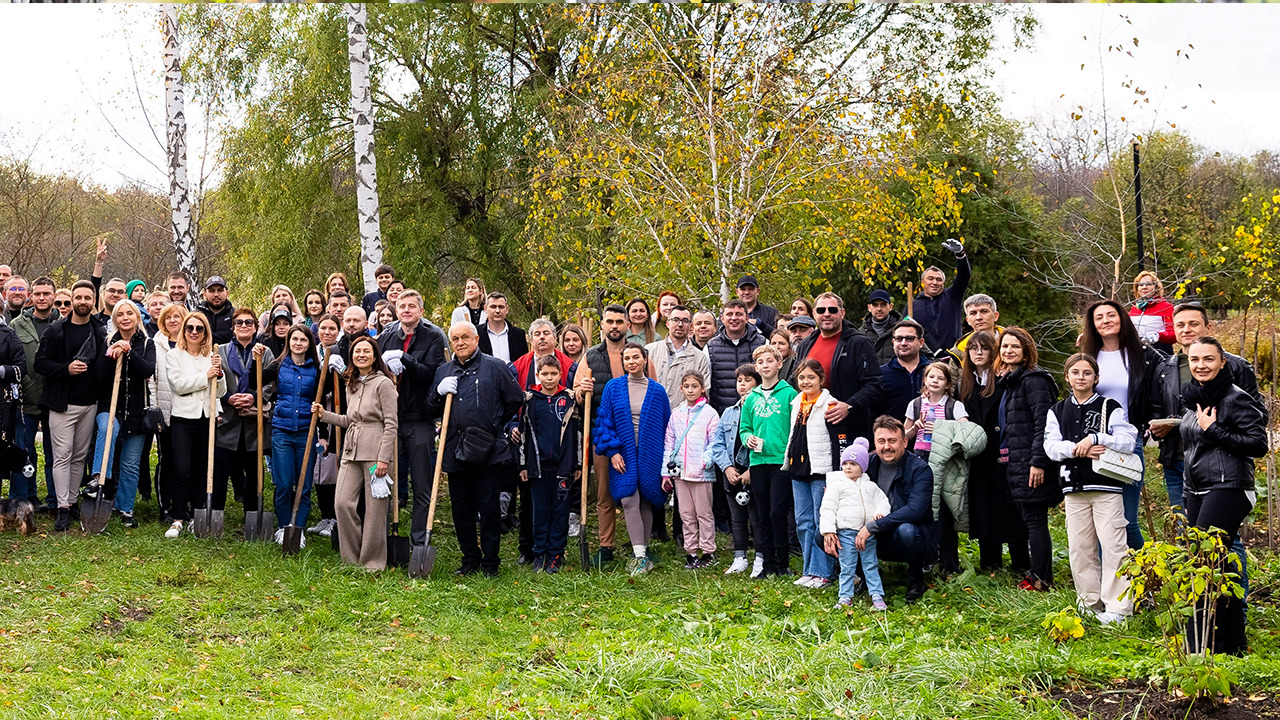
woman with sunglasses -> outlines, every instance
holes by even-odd
[[[257,391],[255,361],[252,350],[259,342],[256,336],[257,322],[254,310],[242,306],[233,313],[233,341],[220,346],[218,350],[227,377],[228,393],[222,397],[221,420],[217,428],[215,454],[215,470],[218,482],[231,484],[236,500],[242,503],[246,511],[257,508],[256,468],[257,436],[255,419],[257,412]],[[270,364],[274,359],[274,355],[269,348],[263,363]]]
[[[226,394],[227,386],[219,355],[214,351],[209,324],[204,314],[194,311],[185,315],[182,322],[182,333],[175,347],[164,355],[168,383],[172,393],[170,441],[173,458],[172,482],[168,483],[165,494],[172,523],[165,537],[176,538],[193,517],[192,508],[202,508],[206,498],[200,487],[200,479],[211,460],[208,456],[209,425],[208,404],[210,383],[215,383],[218,397]],[[214,509],[224,509],[226,493],[225,479],[220,489],[214,485]]]
[[[317,356],[315,338],[310,330],[301,324],[289,328],[286,338],[286,351],[269,365],[264,366],[263,383],[277,383],[271,423],[272,431],[271,446],[272,450],[271,473],[275,490],[275,508],[278,529],[275,538],[277,543],[283,543],[283,528],[293,525],[303,528],[311,510],[310,491],[317,449],[307,452],[312,403],[316,401],[319,382],[319,360]],[[293,499],[300,476],[304,481],[303,494],[296,519],[291,517]],[[255,361],[261,362],[267,348],[260,344],[252,348]],[[317,434],[323,431],[324,425],[317,425]],[[303,472],[304,455],[308,464]]]
[[[56,290],[54,301],[54,308],[57,310],[61,317],[65,317],[70,314],[72,303],[72,295],[70,290],[65,288]]]

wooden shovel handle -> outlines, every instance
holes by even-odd
[[[310,421],[304,454],[295,491],[295,495],[290,518],[290,525],[294,525],[297,521],[296,515],[300,506],[312,448],[314,442],[319,413],[313,412]],[[326,350],[322,363],[316,391],[318,399],[327,379],[327,374],[332,347]]]
[[[907,287],[907,317],[914,319],[914,288],[913,283],[908,282]]]
[[[256,423],[257,441],[256,446],[257,468],[257,485],[258,497],[261,501],[264,484],[264,450],[263,443],[264,437],[263,392],[262,365],[261,357],[255,361],[255,369],[257,390],[256,405]]]
[[[583,454],[580,491],[581,497],[579,522],[581,527],[580,532],[585,532],[587,512],[588,494],[588,472],[591,465],[591,443],[590,445],[592,393],[588,392],[585,396],[583,411]],[[599,477],[596,482],[600,482]]]
[[[433,527],[435,512],[438,500],[443,456],[454,394],[450,393],[446,395],[443,412],[440,441],[438,446],[433,479],[433,486],[427,521],[427,529],[428,537]]]
[[[217,378],[209,378],[209,398],[208,405],[209,427],[207,445],[207,467],[206,494],[213,494],[214,459],[217,415],[216,411],[217,399]],[[211,354],[216,354],[218,350],[216,343],[212,348]]]
[[[110,471],[110,459],[113,442],[111,442],[114,425],[114,417],[119,395],[119,387],[124,357],[122,353],[117,359],[112,390],[111,402],[109,406],[103,455],[101,466],[101,477],[105,479]]]

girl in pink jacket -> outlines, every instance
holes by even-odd
[[[715,538],[716,531],[712,509],[714,462],[707,450],[715,435],[719,420],[718,413],[708,405],[702,374],[689,371],[681,379],[681,390],[686,402],[673,410],[666,430],[664,454],[663,486],[669,493],[674,485],[683,527],[687,569],[700,569],[714,564]]]

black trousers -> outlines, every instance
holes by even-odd
[[[426,528],[434,469],[433,445],[435,438],[435,424],[426,420],[411,420],[400,423],[398,431],[401,457],[400,464],[400,473],[402,480],[407,468],[412,489],[411,540],[412,545],[423,545],[426,541]],[[453,484],[451,477],[450,481],[451,495]]]
[[[793,515],[793,500],[790,474],[780,470],[779,464],[754,465],[750,469],[750,503],[756,506],[757,517],[752,528],[756,543],[757,553],[764,553],[763,574],[785,574],[789,568],[789,515]]]
[[[736,496],[740,491],[749,490],[749,486],[740,481],[737,485],[731,484],[723,472],[717,466],[716,471],[721,494],[727,498],[728,504],[727,508],[730,514],[730,529],[735,554],[745,554],[750,546],[751,538],[751,528],[759,523],[758,508],[753,504],[742,505],[737,502]]]
[[[1185,494],[1187,519],[1194,527],[1219,529],[1227,534],[1225,544],[1229,549],[1238,539],[1242,523],[1253,507],[1243,490],[1212,490],[1205,495]],[[1247,650],[1246,627],[1246,608],[1243,600],[1229,594],[1216,601],[1214,622],[1216,626],[1209,632],[1213,652],[1240,655]],[[1207,606],[1203,601],[1197,604],[1196,615],[1187,625],[1186,635],[1189,652],[1202,652],[1200,633],[1209,621]],[[1231,561],[1235,554],[1229,554],[1226,570],[1239,573],[1239,568]]]
[[[928,527],[909,523],[902,523],[891,530],[876,533],[876,552],[878,560],[908,563],[908,582],[910,587],[924,588],[924,565],[928,556],[928,536],[930,531]]]
[[[215,481],[220,482],[223,488],[230,484],[235,495],[241,497],[246,510],[257,510],[257,496],[256,451],[245,450],[246,444],[242,438],[237,449],[232,450],[215,447]]]
[[[1041,503],[1017,503],[1027,535],[1030,557],[1029,579],[1051,587],[1053,580],[1052,553],[1052,544],[1047,517],[1049,505]]]
[[[948,506],[943,501],[939,509],[939,521],[932,524],[932,531],[936,540],[937,561],[940,568],[944,573],[958,572],[960,568],[958,534],[955,527],[955,520]]]
[[[499,566],[499,553],[502,530],[502,523],[498,497],[504,473],[509,471],[507,465],[483,468],[471,468],[449,472],[448,478],[453,520],[462,557],[462,568],[467,569],[481,568],[487,571],[496,572]],[[477,545],[477,513],[479,517],[479,542]]]
[[[172,417],[170,436],[174,471],[166,493],[169,504],[169,514],[175,520],[192,520],[191,508],[204,508],[206,499],[206,475],[208,464],[208,439],[209,423],[207,419],[192,419]],[[213,509],[219,510],[225,509],[226,487],[225,478],[220,482],[215,473],[213,493]]]

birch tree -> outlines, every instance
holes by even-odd
[[[365,4],[349,3],[345,5],[347,18],[349,64],[351,80],[351,109],[354,137],[356,192],[359,226],[362,276],[366,293],[377,289],[375,270],[382,263],[383,255],[377,187],[372,103],[369,71],[370,57]]]
[[[189,190],[184,92],[177,25],[177,7],[173,4],[162,4],[161,9],[161,21],[164,38],[163,52],[166,114],[167,161],[169,180],[169,195],[173,243],[179,269],[194,281],[197,277],[196,252]]]

